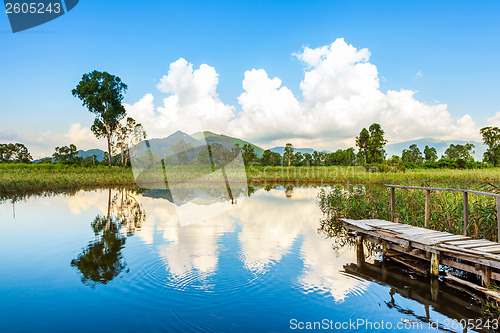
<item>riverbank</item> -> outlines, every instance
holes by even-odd
[[[63,190],[73,190],[82,188],[112,186],[128,186],[135,185],[132,170],[128,168],[113,167],[110,169],[105,166],[88,167],[56,164],[0,164],[0,198],[9,195],[33,192],[57,192]]]
[[[466,170],[448,169],[422,169],[408,170],[404,172],[387,172],[379,173],[367,172],[363,167],[342,167],[338,166],[322,167],[252,167],[246,169],[248,183],[259,184],[281,183],[326,185],[331,184],[382,184],[387,183],[409,185],[444,185],[463,188],[476,187],[486,182],[500,184],[500,169],[470,169]],[[96,166],[90,167],[55,164],[0,164],[0,197],[27,192],[36,192],[70,190],[93,187],[114,186],[134,186],[135,182],[131,168]]]

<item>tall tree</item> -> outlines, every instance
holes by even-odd
[[[127,89],[127,85],[123,83],[119,77],[110,74],[106,72],[101,72],[94,70],[94,71],[83,75],[81,80],[75,89],[72,90],[73,96],[77,97],[82,101],[82,105],[88,108],[88,110],[96,115],[94,122],[91,128],[97,138],[105,137],[107,139],[108,151],[108,164],[111,169],[111,143],[113,135],[118,126],[120,121],[125,116],[126,111],[121,103],[123,99],[123,94]]]
[[[458,145],[452,144],[448,147],[444,153],[443,157],[448,159],[452,159],[456,160],[461,159],[468,161],[473,161],[474,147],[475,147],[472,143],[468,143],[464,145],[456,144]]]
[[[129,148],[134,145],[137,144],[144,139],[146,139],[146,133],[143,128],[141,124],[138,123],[132,118],[128,116],[125,124],[119,123],[116,129],[115,134],[112,141],[112,148],[114,154],[120,154],[121,158],[121,163],[122,167],[126,166],[128,161],[130,158]]]
[[[374,122],[367,131],[366,127],[362,129],[358,137],[356,137],[356,145],[359,149],[357,159],[358,157],[358,163],[381,163],[385,158],[385,151],[383,148],[387,142],[384,137],[384,132],[380,125]]]
[[[27,148],[24,144],[18,143],[10,143],[8,144],[0,144],[0,162],[7,163],[30,163],[33,159]]]
[[[360,161],[367,162],[368,160],[369,142],[370,138],[370,134],[366,128],[363,128],[360,133],[358,137],[356,137],[356,146],[357,146],[359,150],[358,155],[358,160]]]
[[[290,166],[294,156],[294,149],[292,144],[291,143],[287,143],[285,147],[283,157],[284,161],[286,161],[288,166]]]
[[[438,157],[436,149],[434,147],[430,147],[426,145],[424,149],[424,156],[425,162],[434,162],[436,161]]]
[[[69,162],[73,162],[76,160],[78,153],[77,147],[73,144],[71,144],[68,146],[56,147],[54,152],[52,156],[54,157],[55,162],[61,162],[65,163]]]
[[[242,148],[242,154],[245,165],[250,165],[255,159],[256,161],[257,156],[255,153],[255,147],[249,144],[244,144]]]
[[[421,164],[423,161],[422,153],[416,144],[411,144],[408,149],[404,149],[402,153],[402,158],[401,158],[403,162],[408,162],[416,164]]]
[[[483,156],[483,161],[492,163],[496,167],[500,165],[500,127],[485,127],[480,129],[480,132],[482,136],[484,144],[489,147]]]
[[[387,142],[384,137],[385,133],[379,124],[373,123],[369,128],[370,135],[369,144],[368,163],[380,163],[384,161],[385,157],[385,151],[383,148]]]

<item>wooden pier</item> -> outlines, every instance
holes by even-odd
[[[375,219],[363,220],[341,219],[345,227],[356,232],[358,248],[358,263],[362,264],[364,256],[362,241],[365,240],[382,245],[382,252],[385,257],[390,250],[415,257],[429,262],[429,274],[434,277],[439,275],[440,264],[479,275],[484,286],[489,287],[491,279],[500,281],[500,243],[484,240],[471,239],[471,237],[432,230],[399,223]]]
[[[391,217],[393,221],[388,221],[376,219],[363,220],[341,219],[345,227],[355,232],[357,239],[358,264],[364,264],[363,239],[381,245],[384,259],[390,257],[394,260],[411,267],[416,271],[436,276],[440,275],[440,264],[480,276],[483,287],[489,287],[492,279],[500,282],[500,243],[482,239],[474,239],[467,235],[468,213],[468,194],[482,195],[496,197],[497,208],[498,232],[500,240],[500,195],[495,193],[481,192],[469,190],[417,187],[393,185],[384,185],[391,189]],[[430,191],[451,191],[463,193],[464,205],[462,228],[462,235],[428,229],[429,223]],[[425,190],[425,228],[417,227],[396,222],[395,205],[395,188]],[[427,261],[427,268],[422,269],[414,265],[409,264],[400,258],[405,256],[415,257]]]

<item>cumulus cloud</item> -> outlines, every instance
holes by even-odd
[[[500,127],[500,112],[497,112],[493,117],[489,118],[488,117],[488,122],[489,126]]]
[[[85,127],[78,123],[71,124],[67,132],[63,134],[58,134],[47,131],[43,133],[32,131],[19,134],[13,131],[9,130],[0,131],[0,143],[13,143],[17,142],[22,143],[27,147],[34,159],[38,159],[52,155],[56,146],[63,146],[71,144],[75,144],[78,149],[82,149],[84,150],[97,148],[102,149],[106,148],[105,140],[98,140],[89,128]]]
[[[163,105],[155,108],[153,95],[148,94],[134,104],[124,104],[128,114],[142,124],[148,133],[149,137],[165,137],[178,130],[190,133],[202,130],[209,129],[220,132],[224,132],[229,121],[234,117],[235,111],[234,107],[226,105],[221,101],[216,91],[218,83],[218,75],[213,67],[204,64],[194,71],[193,65],[181,57],[180,59],[170,64],[169,71],[160,81],[157,87],[160,91],[170,95],[163,99]]]
[[[106,146],[104,140],[98,140],[89,128],[85,127],[78,123],[75,123],[70,125],[68,132],[63,135],[64,139],[62,142],[66,142],[69,144],[76,144],[77,148],[85,150],[97,148],[104,149]]]
[[[245,72],[242,84],[244,92],[237,98],[241,111],[237,112],[235,107],[224,104],[217,94],[218,74],[214,68],[205,64],[193,71],[193,65],[182,58],[170,64],[169,70],[157,86],[160,91],[167,94],[162,106],[155,107],[152,94],[148,94],[135,104],[125,106],[129,114],[143,124],[151,137],[164,137],[179,129],[189,133],[203,129],[236,136],[267,146],[289,142],[299,145],[308,145],[318,149],[352,145],[361,128],[378,121],[385,130],[389,141],[395,142],[425,137],[450,140],[457,139],[475,140],[479,138],[478,128],[469,114],[457,119],[450,113],[446,104],[438,103],[432,104],[424,103],[415,98],[416,90],[391,90],[384,92],[380,90],[378,69],[370,60],[371,53],[367,48],[359,49],[339,38],[331,44],[317,48],[304,47],[302,51],[294,55],[304,63],[304,77],[300,84],[302,96],[295,96],[289,88],[283,85],[279,78],[271,78],[264,69],[253,69]]]

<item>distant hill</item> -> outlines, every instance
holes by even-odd
[[[224,135],[221,135],[206,131],[194,133],[193,135],[189,135],[181,131],[177,131],[169,136],[161,139],[157,138],[153,139],[148,139],[149,144],[154,150],[155,154],[165,157],[167,156],[175,159],[177,158],[171,149],[171,147],[181,140],[181,139],[192,144],[194,148],[192,152],[188,154],[189,160],[195,159],[201,149],[203,149],[208,144],[218,143],[231,150],[235,144],[239,144],[241,148],[244,144],[249,144],[255,147],[255,152],[257,156],[262,157],[263,149],[246,141]],[[139,150],[136,154],[139,156],[146,152],[145,145],[141,144]]]
[[[204,138],[208,144],[215,142],[219,143],[227,148],[231,148],[235,145],[233,144],[237,144],[241,147],[246,144],[252,145],[255,149],[255,153],[258,157],[262,157],[264,149],[258,146],[247,141],[221,134],[216,134],[212,132],[208,131],[203,132],[196,132],[190,136],[196,139],[200,140]]]
[[[86,151],[82,150],[78,150],[78,156],[85,158],[89,156],[96,155],[97,162],[98,161],[102,161],[104,158],[104,151],[100,149],[91,149]],[[41,159],[34,160],[33,163],[37,163],[41,162],[44,158],[39,158]],[[52,162],[54,162],[54,158],[52,158]],[[47,156],[50,157],[52,156]]]
[[[391,144],[387,144],[384,148],[387,154],[387,158],[389,158],[393,155],[401,156],[403,149],[408,149],[411,144],[416,144],[422,153],[423,153],[425,146],[434,147],[438,154],[438,158],[440,158],[448,147],[452,144],[462,144],[471,143],[475,145],[475,149],[474,159],[477,161],[482,161],[484,152],[486,151],[487,147],[480,142],[472,141],[446,141],[429,138],[421,138],[423,139],[413,140]]]
[[[316,150],[312,148],[295,148],[294,146],[294,153],[299,152],[300,152],[303,154],[307,153],[311,154]],[[273,147],[275,148],[270,148],[270,151],[279,153],[279,154],[283,155],[285,147]],[[319,152],[331,153],[332,152],[327,150],[323,150]]]
[[[101,162],[104,158],[104,151],[100,149],[89,149],[91,150],[83,151],[85,150],[80,150],[78,151],[78,155],[83,158],[90,157],[88,156],[96,155],[96,159]]]

